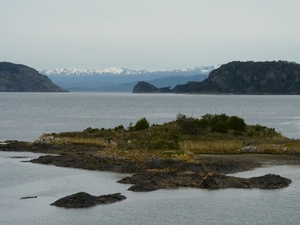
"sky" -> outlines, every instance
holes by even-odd
[[[4,61],[27,65],[38,70],[60,68],[101,69],[109,67],[118,67],[138,70],[143,69],[151,71],[198,67],[224,64],[233,61],[262,61],[285,60],[300,63],[300,0],[146,0],[10,0],[0,0],[0,61]]]

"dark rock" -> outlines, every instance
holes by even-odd
[[[31,160],[32,163],[49,164],[62,167],[78,168],[92,170],[108,171],[119,172],[125,172],[132,173],[141,171],[145,170],[144,164],[137,161],[126,158],[122,158],[107,156],[95,156],[80,154],[73,154],[71,155],[60,155],[56,156],[50,155],[42,156],[36,159]]]
[[[278,175],[270,174],[269,174],[259,177],[250,178],[250,182],[251,180],[254,184],[254,188],[255,187],[263,189],[277,189],[287,187],[292,182],[290,179],[284,178]]]
[[[85,208],[101,204],[108,204],[113,203],[124,200],[127,198],[119,193],[106,195],[97,196],[93,196],[87,193],[83,192],[78,192],[78,193],[67,196],[60,199],[51,204],[50,205],[67,208]]]
[[[67,154],[63,155],[52,155],[40,156],[39,158],[30,160],[31,163],[49,164],[62,167],[79,168],[83,169],[118,172],[135,173],[153,169],[165,170],[164,169],[180,172],[186,171],[197,172],[207,172],[209,171],[217,173],[232,173],[252,169],[260,165],[257,162],[241,160],[221,159],[217,159],[213,160],[208,157],[203,157],[198,161],[190,162],[178,159],[169,159],[155,158],[153,157],[143,162],[122,157],[108,156],[96,156],[84,154]]]
[[[19,198],[22,200],[27,199],[37,198],[37,196],[25,196],[27,197],[23,197]]]
[[[245,155],[208,156],[200,155],[194,158],[191,162],[179,159],[168,159],[151,157],[144,161],[139,161],[124,157],[108,156],[101,156],[96,154],[88,148],[84,146],[70,145],[64,145],[58,146],[51,144],[38,144],[30,145],[30,143],[13,141],[9,141],[0,145],[0,150],[13,151],[28,151],[63,154],[61,155],[46,155],[29,161],[33,163],[48,164],[63,167],[78,168],[92,170],[109,171],[131,173],[137,173],[134,175],[123,179],[117,182],[134,185],[128,190],[139,192],[148,191],[152,191],[164,188],[190,187],[208,189],[235,188],[250,188],[273,189],[287,187],[291,182],[291,180],[275,175],[266,175],[261,177],[247,178],[241,178],[226,176],[225,174],[249,170],[262,165],[258,157]],[[298,161],[298,158],[294,159]]]
[[[130,177],[126,177],[118,181],[119,183],[132,184],[134,185],[127,190],[138,192],[146,192],[155,190],[168,188],[187,187],[191,187],[205,189],[213,189],[236,188],[250,188],[271,189],[275,189],[287,187],[291,182],[291,180],[280,176],[279,175],[269,174],[263,176],[250,178],[243,178],[228,176],[222,174],[206,173],[198,173],[188,172],[184,173],[166,172],[146,172],[144,173],[136,174]]]

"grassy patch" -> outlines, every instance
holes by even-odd
[[[45,134],[40,138],[41,142],[60,144],[92,146],[99,147],[98,155],[113,155],[141,160],[152,156],[168,158],[174,158],[191,159],[193,154],[232,154],[245,153],[242,151],[237,151],[248,146],[256,146],[252,148],[258,153],[280,154],[284,153],[289,154],[300,154],[300,140],[291,140],[283,136],[274,129],[259,125],[248,125],[244,123],[243,119],[233,116],[228,116],[224,114],[216,115],[206,114],[200,119],[189,117],[179,114],[177,120],[159,125],[143,126],[143,129],[126,129],[121,125],[112,129],[108,129],[88,128],[80,132],[68,132]]]
[[[194,140],[185,140],[180,142],[180,146],[182,150],[183,149],[188,150],[196,154],[217,154],[232,153],[236,153],[236,150],[243,147],[244,146],[244,142],[240,140],[218,140],[204,141],[198,140],[200,141]]]

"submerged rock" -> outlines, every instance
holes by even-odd
[[[19,198],[22,200],[27,199],[37,198],[37,196],[27,196]]]
[[[124,200],[127,198],[119,193],[111,194],[108,195],[94,196],[84,192],[78,192],[78,193],[67,196],[60,199],[51,204],[50,205],[67,208],[85,208],[101,204],[108,204],[113,203]]]

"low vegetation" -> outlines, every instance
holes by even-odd
[[[90,146],[98,149],[97,154],[102,155],[114,155],[138,159],[142,159],[153,156],[172,158],[192,159],[194,154],[239,154],[243,153],[300,154],[300,140],[291,140],[283,136],[273,128],[269,128],[258,124],[254,125],[247,125],[242,118],[235,116],[229,116],[225,114],[207,114],[199,118],[189,117],[183,114],[178,114],[176,120],[160,125],[154,124],[150,126],[146,118],[139,119],[135,125],[130,124],[126,129],[122,125],[109,129],[88,128],[80,132],[69,132],[45,134],[38,141],[46,141],[55,144],[74,145],[72,144]]]

